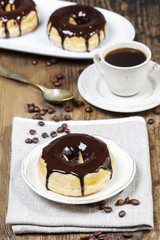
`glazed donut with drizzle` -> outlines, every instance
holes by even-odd
[[[57,46],[67,50],[79,52],[89,51],[97,47],[105,38],[107,31],[107,24],[105,19],[103,15],[99,11],[94,8],[89,6],[77,5],[72,5],[65,7],[61,8],[52,13],[48,22],[47,29],[48,35],[50,40]]]
[[[63,195],[72,196],[78,197],[88,195],[96,192],[102,189],[105,184],[109,181],[112,175],[113,158],[111,153],[110,153],[106,144],[102,141],[92,136],[85,134],[69,134],[64,136],[57,138],[44,148],[38,162],[38,174],[42,183],[47,189]]]
[[[37,9],[35,3],[31,0],[0,0],[0,37],[3,38],[8,38],[20,36],[24,34],[34,30],[38,25],[38,14]]]

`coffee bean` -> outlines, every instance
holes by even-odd
[[[58,127],[57,130],[58,133],[63,133],[64,130],[63,127]]]
[[[130,199],[131,198],[127,197],[125,199],[125,204],[130,204]]]
[[[34,111],[35,112],[40,112],[40,108],[37,106],[35,106]]]
[[[108,206],[106,206],[105,208],[104,206],[104,210],[106,213],[110,213],[112,210],[112,208]]]
[[[61,125],[64,129],[67,128],[68,125],[65,123],[64,123]]]
[[[52,80],[53,84],[54,83],[58,81],[57,77],[53,77]]]
[[[119,217],[121,217],[121,218],[125,216],[126,214],[126,212],[122,210],[122,211],[119,212]]]
[[[96,207],[97,205],[97,203],[93,203],[89,204],[89,207]]]
[[[40,110],[40,115],[44,116],[46,113],[44,110]]]
[[[70,133],[70,130],[68,128],[63,128],[65,133],[68,133],[66,134]]]
[[[28,112],[31,113],[33,113],[35,108],[34,106],[29,106],[28,108]]]
[[[92,234],[96,237],[97,237],[101,234],[103,233],[101,231],[97,231]]]
[[[153,124],[155,122],[154,119],[149,119],[148,122],[148,124]]]
[[[100,240],[104,240],[106,237],[106,235],[104,234],[100,234],[99,236],[98,234],[98,239]]]
[[[84,102],[79,100],[76,102],[77,107],[78,106],[79,107],[84,106]]]
[[[95,240],[95,238],[94,237],[90,237],[89,240]]]
[[[55,109],[51,107],[48,109],[48,113],[51,114],[55,112]]]
[[[29,143],[28,144],[32,143],[32,140],[29,138],[28,137],[25,141],[25,143]]]
[[[38,64],[38,60],[34,59],[33,61],[32,59],[32,63],[33,65],[37,65]]]
[[[48,112],[48,109],[51,107],[49,106],[44,106],[43,110],[46,112]]]
[[[69,121],[67,120],[71,120],[71,116],[68,114],[67,113],[64,117],[64,120]]]
[[[88,114],[89,113],[93,112],[93,111],[91,107],[86,107],[85,110]]]
[[[86,236],[82,236],[81,235],[80,240],[89,240],[90,239],[90,235],[84,235]]]
[[[132,237],[132,233],[128,232],[124,232],[123,235],[125,238],[131,238]]]
[[[44,126],[46,124],[44,122],[40,121],[38,123],[39,126]]]
[[[71,106],[70,107],[69,105],[65,107],[65,111],[67,112],[71,112],[73,110]]]
[[[56,115],[55,114],[52,118],[52,120],[56,121],[56,122],[60,121],[59,117]]]
[[[47,66],[51,66],[52,64],[52,62],[50,61],[48,61],[44,64]]]
[[[40,140],[36,137],[35,136],[32,140],[33,143],[38,143],[39,141]]]
[[[54,83],[55,88],[56,87],[60,87],[62,84],[58,81]]]
[[[29,104],[27,104],[28,109],[30,107],[35,107],[35,104],[33,103]]]
[[[36,134],[36,130],[32,129],[28,132],[32,135]]]
[[[58,61],[54,58],[51,58],[50,61],[52,64],[56,64],[57,62]]]
[[[64,78],[64,75],[62,74],[57,74],[55,77],[58,79],[60,79]]]
[[[53,130],[50,134],[51,137],[56,137],[57,135],[58,134],[54,131]]]
[[[135,205],[135,206],[140,204],[140,201],[136,199],[131,199],[130,202],[130,204]]]
[[[96,203],[99,205],[105,205],[106,204],[106,200],[103,200]]]
[[[43,132],[41,136],[44,138],[50,137],[49,136],[45,131],[44,134]]]
[[[123,199],[119,199],[119,201],[118,199],[115,205],[117,206],[120,206],[125,204],[125,201]]]
[[[34,116],[33,114],[33,119],[38,120],[43,120],[43,118],[39,115],[41,114],[35,114]]]
[[[105,206],[106,205],[99,205],[99,210],[103,210]]]

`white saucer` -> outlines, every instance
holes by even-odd
[[[130,97],[120,97],[110,92],[99,73],[94,63],[88,67],[83,71],[78,80],[78,89],[82,97],[88,102],[93,105],[102,109],[117,112],[135,112],[144,111],[150,109],[159,105],[160,103],[160,65],[159,65],[152,61],[150,61],[148,67],[150,72],[147,83],[142,91],[138,94],[134,96]]]
[[[113,174],[111,179],[105,186],[102,190],[97,193],[82,197],[69,197],[58,194],[51,191],[47,190],[45,186],[42,185],[38,176],[37,165],[39,157],[42,153],[42,149],[50,142],[54,140],[48,141],[38,146],[29,152],[27,156],[24,158],[22,166],[22,174],[26,182],[30,188],[43,197],[50,200],[62,203],[69,204],[87,204],[103,200],[111,197],[115,195],[120,192],[130,184],[135,174],[136,168],[135,162],[132,157],[116,144],[112,141],[103,137],[95,136],[105,142],[108,146],[113,155],[114,161]]]

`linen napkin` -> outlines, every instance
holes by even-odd
[[[36,136],[40,140],[39,144],[47,140],[40,137],[43,132],[49,133],[57,129],[63,122],[57,122],[45,121],[45,126],[40,127],[37,120],[26,119],[15,117],[13,121],[12,136],[12,142],[11,163],[8,208],[6,223],[11,224],[15,233],[56,233],[79,232],[91,232],[99,230],[113,232],[127,231],[148,230],[153,228],[153,212],[152,189],[148,140],[146,124],[143,118],[139,117],[133,117],[117,119],[103,120],[77,121],[68,121],[67,124],[72,133],[82,133],[99,135],[111,139],[121,146],[125,150],[136,160],[136,173],[132,182],[127,188],[117,195],[107,200],[107,205],[112,207],[113,211],[109,214],[94,208],[84,205],[68,205],[48,200],[40,196],[28,187],[21,174],[21,167],[24,156],[33,148],[38,144],[26,144],[25,139],[32,136],[28,133],[30,129],[34,129],[38,132]],[[140,201],[140,205],[134,206],[130,204],[126,204],[121,207],[115,207],[115,203],[119,198],[124,199],[129,196],[131,198],[135,198]],[[121,218],[117,215],[121,209],[127,212],[126,216]]]

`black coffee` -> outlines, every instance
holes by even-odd
[[[138,65],[144,62],[147,58],[145,54],[141,51],[137,49],[129,48],[120,48],[115,50],[114,50],[106,54],[105,58],[104,58],[106,62],[112,65],[113,65],[121,67],[129,67]]]

